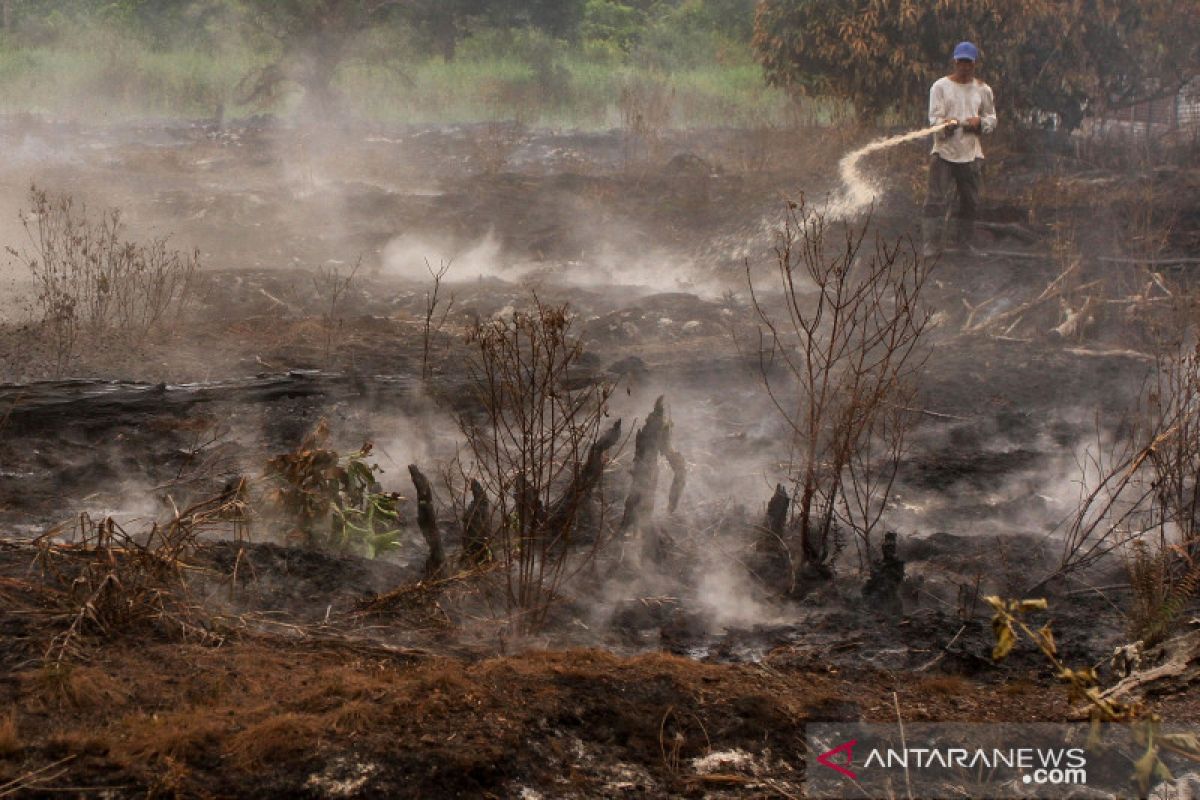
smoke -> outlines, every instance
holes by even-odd
[[[414,408],[411,413],[381,416],[372,420],[376,432],[375,459],[386,472],[381,482],[389,491],[399,491],[406,496],[411,494],[412,489],[407,470],[408,465],[415,464],[428,474],[431,480],[435,481],[442,468],[452,462],[462,443],[457,422],[450,414],[439,411],[431,405]]]
[[[382,251],[382,274],[405,282],[428,283],[431,279],[430,269],[449,262],[446,281],[462,283],[480,280],[497,279],[515,283],[571,289],[606,290],[612,292],[633,291],[641,295],[668,292],[686,292],[707,300],[717,300],[735,284],[700,266],[695,258],[663,246],[649,245],[633,251],[618,242],[617,237],[597,239],[593,247],[578,259],[545,262],[519,258],[507,252],[493,229],[482,237],[464,242],[433,234],[406,233],[391,239]]]
[[[451,266],[446,278],[460,282],[491,278],[518,280],[526,272],[514,266],[505,258],[500,240],[492,229],[481,238],[465,244],[458,244],[448,237],[440,237],[435,234],[403,234],[389,241],[382,251],[382,274],[406,281],[424,283],[430,280],[430,268],[437,269],[440,264],[449,261]]]
[[[748,568],[747,559],[753,554],[753,527],[759,522],[779,471],[776,454],[763,443],[778,440],[778,424],[743,374],[715,373],[700,383],[669,376],[630,387],[614,396],[612,415],[624,419],[631,433],[637,430],[659,395],[664,396],[671,427],[671,444],[687,463],[687,485],[677,512],[669,514],[666,508],[671,471],[661,460],[655,511],[641,535],[613,545],[622,552],[621,565],[607,585],[594,614],[598,622],[607,622],[613,611],[644,598],[673,598],[690,620],[701,622],[708,633],[780,622],[788,614],[776,600],[769,599]],[[627,492],[633,455],[631,440],[609,470],[608,493],[617,499],[617,517]],[[660,563],[646,556],[641,536],[663,536],[672,542],[673,556]]]
[[[761,589],[732,549],[723,549],[718,540],[713,547],[705,549],[701,562],[697,566],[698,579],[691,600],[693,607],[710,621],[710,629],[719,630],[737,627],[742,628],[781,622],[788,618],[778,604],[770,604],[760,599]]]

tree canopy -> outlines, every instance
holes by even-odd
[[[966,38],[976,42],[983,52],[980,75],[992,84],[1001,105],[1033,123],[1052,115],[1069,129],[1077,126],[1087,112],[1125,106],[1149,98],[1171,95],[1200,71],[1200,6],[1196,0],[764,0],[757,9],[754,45],[768,82],[801,94],[822,94],[850,100],[865,114],[896,111],[916,116],[925,104],[930,82],[947,71],[953,44]]]

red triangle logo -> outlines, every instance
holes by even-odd
[[[817,761],[821,764],[836,771],[853,780],[857,780],[857,775],[848,768],[852,766],[853,754],[853,748],[857,743],[856,739],[845,742],[830,750],[817,756]],[[845,766],[832,762],[832,757],[840,753],[845,753]]]

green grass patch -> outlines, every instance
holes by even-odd
[[[665,127],[782,125],[788,121],[790,103],[782,92],[764,86],[760,69],[744,57],[665,69],[652,67],[653,59],[588,59],[581,48],[558,43],[552,52],[502,54],[484,47],[447,64],[436,58],[406,63],[396,68],[358,62],[345,63],[335,80],[350,115],[373,122],[421,124],[514,120],[534,126],[604,129],[619,126],[632,101],[667,106],[653,109],[655,119],[667,122]],[[234,45],[217,51],[150,49],[131,38],[101,31],[48,45],[16,46],[10,41],[0,41],[0,113],[30,112],[71,119],[116,121],[143,118],[204,118],[223,106],[228,117],[263,111],[283,114],[300,90],[284,94],[269,108],[243,106],[245,77],[271,62],[273,55]]]

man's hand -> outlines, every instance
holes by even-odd
[[[982,133],[982,127],[981,118],[977,115],[966,120],[963,126],[965,132],[977,134]]]
[[[945,126],[941,132],[945,135],[950,135],[956,130],[959,124],[958,120],[954,119],[947,119],[943,121]]]

